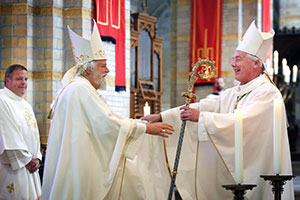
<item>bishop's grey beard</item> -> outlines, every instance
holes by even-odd
[[[99,87],[100,90],[106,90],[106,74],[102,74],[100,73],[96,70],[95,70],[92,76],[92,77],[94,81]]]

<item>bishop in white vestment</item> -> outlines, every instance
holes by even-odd
[[[95,21],[93,32],[89,40],[82,38],[70,30],[69,31],[75,57],[78,64],[67,72],[62,81],[66,84],[59,94],[54,105],[54,113],[49,134],[42,191],[42,199],[72,199],[76,200],[87,199],[105,199],[109,200],[120,199],[126,200],[131,199],[147,199],[151,200],[167,198],[168,189],[170,179],[165,158],[163,153],[162,138],[158,137],[152,137],[146,133],[163,136],[173,130],[171,126],[165,123],[145,124],[138,120],[127,119],[112,112],[102,97],[98,94],[97,89],[105,89],[105,76],[109,71],[106,65],[106,57]]]
[[[176,152],[178,138],[180,129],[181,119],[187,121],[181,155],[176,182],[177,188],[184,200],[205,200],[216,199],[229,200],[233,199],[233,195],[231,191],[224,190],[221,185],[231,184],[235,184],[235,165],[234,126],[235,122],[234,111],[237,108],[243,112],[243,149],[244,165],[243,172],[244,178],[242,183],[258,185],[253,190],[247,191],[246,199],[257,200],[271,200],[274,198],[272,192],[271,185],[260,177],[260,175],[274,175],[273,166],[273,100],[276,98],[282,99],[280,92],[271,82],[268,77],[263,71],[263,67],[262,60],[265,60],[268,51],[274,34],[273,30],[268,33],[259,32],[253,21],[245,34],[243,40],[235,51],[232,62],[232,66],[235,73],[235,77],[240,83],[235,87],[225,90],[218,98],[212,99],[205,99],[188,107],[174,108],[158,114],[146,117],[150,122],[161,121],[169,123],[174,126],[175,132],[166,142],[168,159],[172,168]],[[290,153],[287,132],[287,122],[285,116],[281,123],[282,131],[281,152],[282,156],[281,165],[282,169],[281,174],[288,175],[292,174]],[[293,181],[288,181],[284,187],[284,192],[281,199],[288,200],[294,200]]]
[[[252,191],[247,191],[246,198],[255,200],[258,199],[265,200],[269,200],[273,199],[272,189],[270,184],[262,179],[259,175],[274,175],[273,165],[273,98],[281,98],[281,94],[265,75],[262,75],[245,85],[240,85],[226,90],[216,99],[204,99],[197,103],[191,105],[191,107],[200,111],[198,124],[192,122],[188,122],[185,132],[181,158],[176,182],[177,188],[184,199],[197,199],[201,200],[218,199],[232,199],[233,197],[231,192],[224,189],[221,185],[231,184],[235,184],[234,135],[234,124],[235,120],[233,111],[238,96],[246,95],[238,102],[239,109],[243,110],[244,150],[244,184],[258,184]],[[162,121],[172,124],[175,130],[174,134],[166,141],[169,162],[172,166],[174,162],[177,137],[175,140],[174,136],[179,134],[181,121],[179,108],[175,108],[161,113]],[[289,146],[287,135],[286,118],[282,122],[283,131],[282,138],[282,174],[291,175],[292,173]],[[292,181],[288,181],[284,187],[283,199],[287,200],[294,199],[293,186]]]

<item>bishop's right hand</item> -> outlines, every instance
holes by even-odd
[[[153,135],[161,136],[166,138],[169,136],[167,135],[172,135],[172,133],[174,130],[172,126],[173,125],[171,125],[167,123],[160,122],[156,123],[152,123],[150,124],[151,123],[146,124],[146,133]]]

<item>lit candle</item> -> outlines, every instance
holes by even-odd
[[[273,56],[274,54],[273,62],[274,60],[274,74],[276,74],[277,76],[278,72],[278,65],[279,57],[278,59],[279,55],[278,51],[275,50]]]
[[[268,72],[271,77],[272,78],[273,78],[273,74],[274,72],[273,68],[269,68]]]
[[[282,130],[283,110],[283,103],[281,99],[277,98],[275,99],[274,99],[273,122],[273,155],[274,173],[276,174],[280,174],[281,172],[281,146]]]
[[[240,184],[243,183],[243,118],[242,120],[243,116],[241,110],[237,109],[234,113],[235,119],[235,127],[234,125],[235,133],[235,174],[236,184]]]
[[[149,115],[150,115],[151,111],[150,113],[150,105],[149,107],[148,102],[146,102],[144,108],[143,107],[144,112],[144,116]]]
[[[270,76],[273,76],[273,69],[272,64],[270,59],[268,58],[266,61],[266,70]]]
[[[284,70],[285,71],[284,74],[285,72],[284,76],[284,80],[288,85],[290,83],[290,79],[291,71],[288,65],[285,65]]]
[[[296,83],[297,82],[297,78],[298,68],[295,64],[293,67],[293,78],[292,79],[293,83]]]
[[[286,73],[286,70],[287,62],[286,58],[284,58],[282,59],[282,63],[283,75],[287,74]]]

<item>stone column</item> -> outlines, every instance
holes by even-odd
[[[2,83],[3,83],[5,71],[10,65],[15,64],[21,64],[25,66],[29,71],[29,75],[30,77],[30,72],[33,68],[33,47],[34,43],[33,38],[33,6],[28,2],[17,4],[10,4],[4,1],[1,1],[0,6],[1,30],[0,28],[1,42],[0,55],[1,65],[0,78]],[[28,91],[25,97],[32,105],[33,99],[33,89],[32,80],[29,76],[28,86]],[[4,87],[4,84],[0,85]]]
[[[171,0],[171,42],[170,47],[171,45],[170,76],[170,83],[172,87],[170,89],[170,106],[173,107],[184,104],[185,103],[185,99],[181,97],[181,93],[187,89],[187,86],[189,74],[189,64],[190,30],[190,7],[191,5],[190,0],[181,0],[179,1]]]

